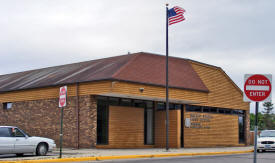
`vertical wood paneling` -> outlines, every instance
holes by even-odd
[[[170,110],[169,113],[169,144],[170,148],[180,148],[180,127],[181,129],[180,122],[181,122],[180,117],[180,110]],[[155,147],[162,148],[166,147],[166,128],[165,124],[166,118],[166,112],[164,111],[156,111],[155,114]]]
[[[142,108],[127,107],[119,106],[110,106],[109,109],[109,144],[104,146],[110,148],[136,148],[145,147],[144,142],[144,109]]]

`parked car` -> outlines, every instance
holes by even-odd
[[[46,155],[48,151],[52,151],[56,146],[54,140],[46,138],[33,136],[28,135],[27,133],[20,129],[14,126],[0,126],[0,154],[15,154],[18,156],[23,156],[24,153],[34,153],[39,156]]]
[[[275,150],[275,130],[265,130],[261,131],[261,132],[257,142],[257,151],[259,152],[263,152],[267,150]]]

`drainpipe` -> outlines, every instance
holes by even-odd
[[[79,149],[79,128],[80,130],[79,125],[79,94],[78,96],[79,92],[79,83],[76,83],[76,130],[77,128],[76,133],[77,131],[76,136],[77,141],[76,141],[77,143],[76,148]]]

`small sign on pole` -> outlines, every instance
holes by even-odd
[[[67,97],[67,86],[62,86],[64,87],[60,87],[59,98],[59,107],[61,107],[61,108],[66,106],[66,103],[67,99],[66,101]]]
[[[272,79],[272,75],[270,74],[246,74],[244,77],[244,95],[243,97],[244,101],[249,102],[256,102],[255,113],[255,120],[254,139],[254,158],[253,162],[256,163],[257,161],[257,144],[258,124],[258,114],[259,102],[271,102]]]
[[[62,140],[63,136],[63,112],[65,105],[66,107],[67,101],[67,86],[62,86],[64,87],[60,87],[59,96],[59,107],[61,107],[61,113],[60,128],[60,153],[59,158],[62,158],[62,144],[63,140],[62,142],[63,138]]]

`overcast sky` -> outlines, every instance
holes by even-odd
[[[274,15],[275,0],[147,0],[0,0],[0,49],[1,65],[0,74],[4,74],[89,60],[143,51],[161,54],[165,54],[165,3],[170,3],[169,7],[180,6],[186,10],[185,16],[186,21],[170,26],[169,33],[170,55],[179,57],[192,59],[221,67],[242,90],[243,86],[243,76],[247,73],[275,74],[275,68],[274,64],[275,58],[275,36],[274,32],[275,26]],[[253,113],[255,103],[251,109]],[[273,93],[273,101],[275,100]]]

